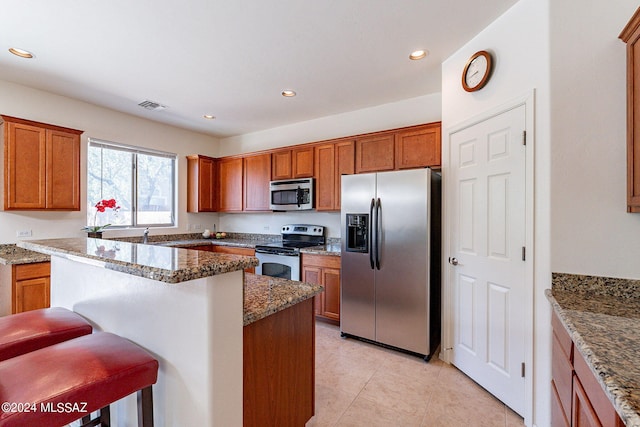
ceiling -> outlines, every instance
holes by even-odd
[[[145,118],[220,137],[242,134],[429,94],[440,92],[442,62],[518,0],[204,0],[108,0],[4,0],[0,17],[0,79],[48,91]],[[146,99],[167,106],[163,111],[148,111],[137,105]],[[10,47],[25,49],[36,55],[33,59],[23,59],[8,53]],[[430,55],[419,61],[410,61],[407,56],[415,49],[427,49]],[[297,97],[287,98],[280,95],[283,89],[296,90]],[[205,120],[203,114],[213,114],[217,119]]]

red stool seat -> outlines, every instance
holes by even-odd
[[[0,317],[0,361],[4,360],[42,348],[88,334],[92,333],[92,326],[81,316],[65,308],[55,307],[30,311],[12,315]]]
[[[106,407],[108,412],[108,405],[128,395],[149,387],[157,381],[158,363],[149,353],[128,340],[111,333],[98,332],[38,350],[0,362],[0,402],[28,402],[34,405],[35,412],[0,412],[0,427],[45,426],[62,426],[86,416],[90,413]],[[48,412],[42,408],[54,407],[78,403],[85,412],[74,411]]]

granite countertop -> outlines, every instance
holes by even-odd
[[[257,275],[249,273],[245,273],[244,286],[244,326],[248,325],[268,316],[292,306],[312,297],[322,292],[323,287],[319,285],[266,276]]]
[[[201,239],[179,240],[153,243],[150,243],[157,246],[178,247],[187,248],[193,246],[217,245],[222,246],[226,246],[250,248],[254,248],[258,244],[264,244],[264,241],[260,241],[248,239],[237,239],[233,238],[215,239],[211,239],[199,238]]]
[[[0,264],[8,265],[13,264],[25,264],[43,262],[50,262],[50,256],[45,254],[24,249],[14,244],[0,244]]]
[[[554,273],[552,290],[545,290],[546,295],[575,344],[576,349],[581,353],[626,426],[640,426],[640,336],[637,332],[640,328],[640,281],[636,280],[615,279]]]
[[[258,258],[243,256],[152,245],[138,244],[121,241],[87,238],[67,238],[65,239],[31,240],[18,243],[20,247],[49,255],[60,256],[137,276],[168,283],[177,283],[258,266]]]
[[[337,256],[341,256],[341,247],[340,243],[327,243],[326,245],[303,248],[299,251],[302,253],[321,255]]]

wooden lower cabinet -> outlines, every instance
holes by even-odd
[[[304,426],[314,414],[315,406],[315,328],[312,298],[245,326],[243,332],[243,426],[248,427],[258,427]]]
[[[315,297],[315,313],[317,317],[337,322],[340,320],[340,256],[335,256],[307,254],[302,254],[302,281],[315,284],[319,284],[324,287],[324,291]]]
[[[8,293],[10,286],[11,302],[10,312],[14,314],[37,309],[46,308],[50,306],[50,262],[38,262],[40,263],[4,265],[0,265],[0,280],[5,283],[0,284],[0,288],[6,288]],[[6,308],[2,308],[2,312],[9,315],[9,309],[7,305]]]
[[[552,315],[552,370],[551,393],[551,411],[552,427],[622,427],[624,424],[582,355],[577,349],[554,311]]]

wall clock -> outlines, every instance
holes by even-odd
[[[486,51],[479,51],[470,57],[464,68],[462,75],[462,86],[465,91],[470,92],[476,91],[484,87],[489,80],[492,69],[492,57],[490,53]]]

